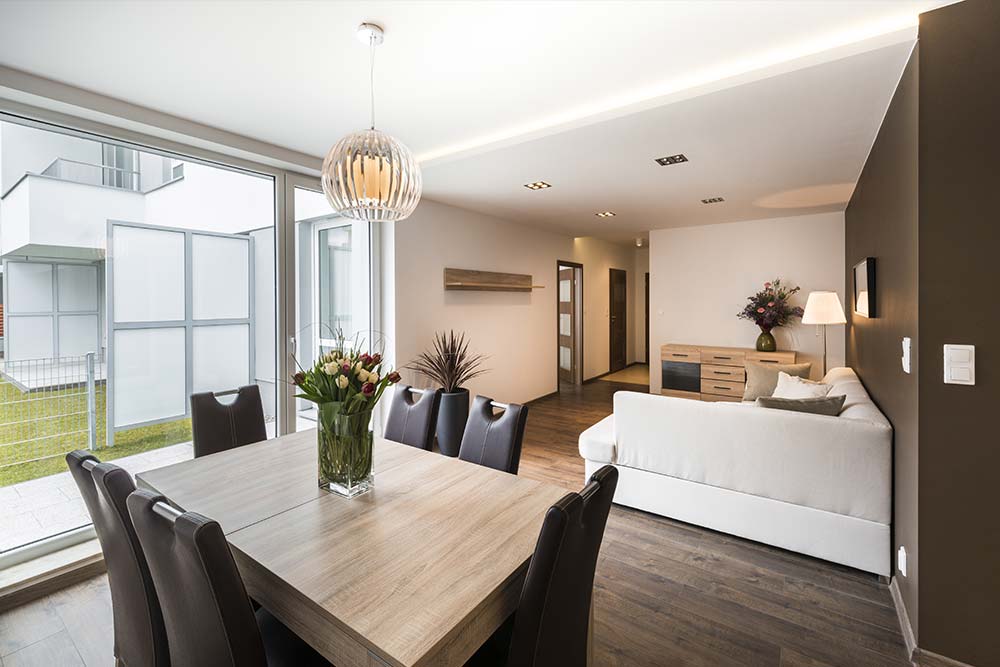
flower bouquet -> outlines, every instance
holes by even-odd
[[[789,298],[801,290],[799,286],[787,287],[782,284],[780,279],[776,279],[772,282],[764,282],[764,289],[747,298],[747,305],[737,314],[738,318],[754,322],[760,328],[761,333],[756,342],[756,350],[761,351],[776,351],[776,342],[771,332],[775,328],[789,324],[793,318],[803,316],[803,308],[789,305]]]
[[[321,488],[350,498],[372,489],[373,435],[371,428],[372,412],[387,386],[400,382],[400,375],[395,371],[384,373],[382,356],[360,351],[361,345],[348,346],[341,337],[334,349],[320,356],[312,368],[295,373],[292,379],[299,391],[296,396],[315,403],[318,411],[317,435],[318,439],[318,481]]]

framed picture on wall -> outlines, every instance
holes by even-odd
[[[855,265],[853,270],[854,284],[854,313],[871,318],[876,317],[876,291],[875,258],[868,257]]]

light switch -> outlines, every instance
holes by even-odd
[[[905,336],[902,340],[902,356],[901,360],[904,373],[911,373],[911,338]]]
[[[961,345],[945,344],[944,349],[944,383],[949,384],[975,385],[975,345]]]

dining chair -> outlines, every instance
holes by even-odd
[[[528,413],[528,406],[523,405],[498,403],[487,397],[475,396],[461,442],[458,458],[515,475],[518,471],[524,432]],[[494,406],[503,409],[502,415],[494,415]]]
[[[326,666],[330,664],[272,615],[262,608],[254,611],[223,531],[217,522],[194,512],[179,512],[164,497],[145,490],[137,490],[128,497],[127,506],[140,542],[147,557],[152,578],[159,596],[172,662],[175,667],[211,667],[217,665],[248,667],[313,665]]]
[[[596,471],[581,492],[567,494],[547,511],[524,582],[518,607],[513,617],[499,629],[467,663],[466,667],[501,665],[508,667],[539,667],[549,665],[585,667],[588,661],[592,592],[597,560],[618,479],[618,471],[610,464]]]
[[[423,449],[428,451],[432,449],[436,426],[441,393],[441,389],[431,390],[415,389],[408,385],[396,385],[383,435],[387,439]]]
[[[195,393],[190,396],[194,452],[194,457],[199,457],[262,441],[267,439],[262,402],[258,385],[247,385],[239,388],[236,393],[236,399],[230,403],[224,404],[219,401],[216,394],[209,392]]]
[[[126,498],[136,487],[128,472],[115,465],[101,462],[88,451],[73,451],[66,455],[67,463],[92,520],[104,556],[112,601],[114,644],[114,656],[119,664],[164,667],[170,664],[167,637],[159,603],[147,563],[126,507]]]

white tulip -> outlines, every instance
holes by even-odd
[[[336,378],[336,385],[341,389],[346,389],[349,383],[347,376],[342,375]]]
[[[356,374],[360,377],[360,374],[363,369],[363,365],[361,361],[358,361],[354,366],[354,370]]]
[[[369,372],[367,381],[372,383],[374,384],[378,383],[379,379],[379,377],[377,373],[373,371]]]
[[[328,375],[336,375],[339,369],[337,365],[332,362],[328,362],[323,367],[323,371]]]
[[[368,376],[368,372],[363,369],[357,372],[357,374],[359,381],[363,383],[369,381],[367,380]]]

